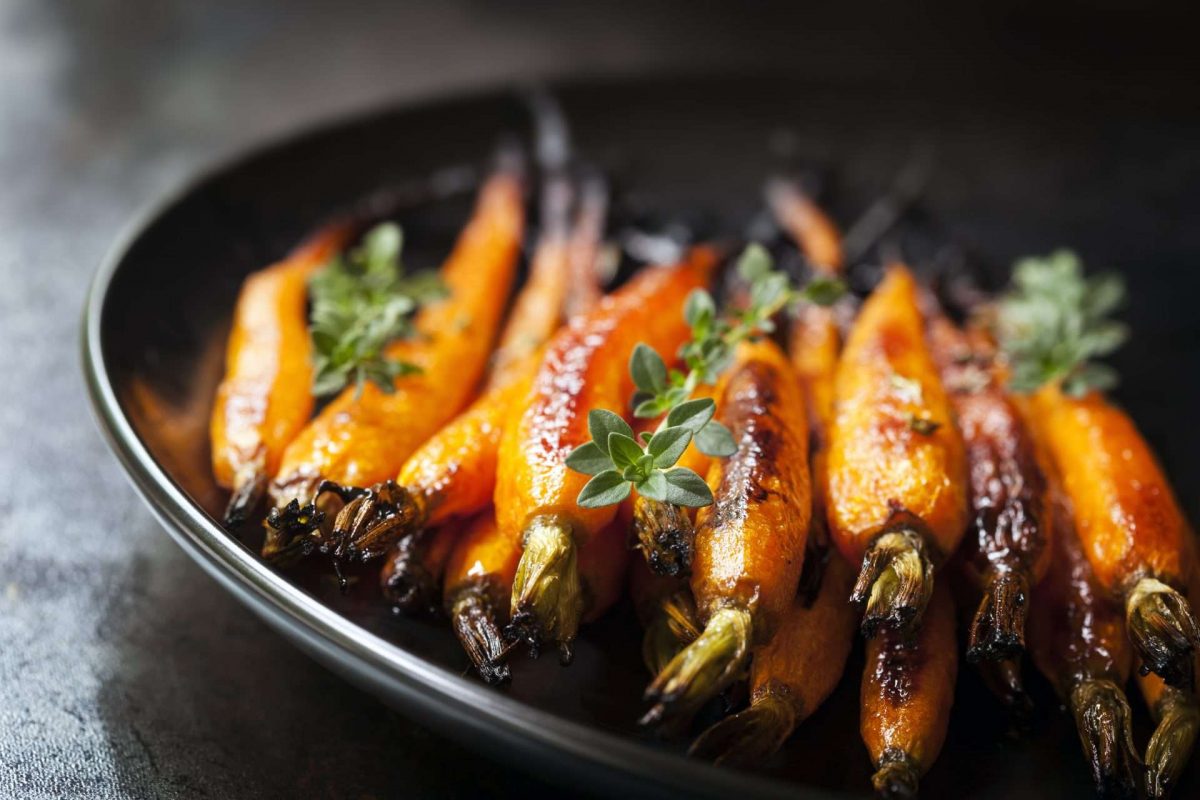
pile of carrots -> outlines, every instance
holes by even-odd
[[[579,629],[629,592],[645,630],[644,658],[651,673],[644,724],[682,733],[699,710],[733,683],[749,678],[749,705],[699,734],[691,753],[720,762],[747,765],[768,757],[828,697],[842,677],[856,634],[866,636],[867,662],[861,685],[861,731],[881,797],[912,797],[945,739],[960,659],[955,608],[968,620],[964,653],[1015,712],[1027,701],[1020,678],[1024,654],[1051,682],[1077,722],[1082,746],[1101,793],[1165,795],[1184,769],[1200,723],[1193,683],[1200,633],[1188,603],[1200,599],[1193,536],[1155,456],[1127,416],[1096,391],[1074,398],[1053,384],[1021,397],[1006,390],[1006,363],[986,329],[952,322],[903,264],[893,263],[860,307],[803,305],[791,316],[786,335],[742,342],[710,394],[738,449],[728,458],[709,457],[690,446],[679,462],[705,476],[716,501],[695,512],[634,497],[619,504],[588,509],[575,502],[588,477],[566,466],[567,455],[589,439],[588,411],[607,408],[642,430],[631,411],[630,355],[639,342],[674,355],[690,336],[681,311],[690,292],[708,286],[729,254],[716,246],[693,245],[676,264],[648,266],[607,294],[598,267],[606,215],[604,192],[567,181],[545,191],[527,278],[512,298],[527,225],[523,175],[506,167],[482,183],[472,215],[440,272],[448,294],[417,311],[414,335],[390,345],[421,372],[397,378],[393,392],[351,386],[314,413],[305,287],[308,279],[361,231],[346,222],[322,228],[284,260],[248,277],[239,297],[211,426],[214,475],[231,493],[229,520],[236,523],[269,497],[263,557],[281,566],[316,551],[344,562],[380,560],[382,593],[396,607],[443,612],[482,680],[503,684],[518,645],[555,648],[566,664]],[[795,182],[775,181],[766,194],[772,213],[817,274],[838,277],[845,267],[839,230]],[[1138,686],[1158,727],[1146,750],[1134,747],[1125,688],[1135,665]],[[672,536],[686,560],[656,570],[631,546],[657,536]]]

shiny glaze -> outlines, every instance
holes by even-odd
[[[1079,540],[1100,584],[1109,592],[1125,593],[1140,578],[1150,576],[1178,588],[1185,588],[1194,567],[1191,546],[1192,534],[1159,463],[1129,417],[1096,393],[1073,399],[1052,386],[1041,389],[1031,401],[1041,435],[1061,475],[1064,491],[1070,500]]]
[[[524,215],[520,183],[513,175],[501,174],[490,179],[481,192],[476,209],[440,273],[450,296],[424,308],[416,315],[414,337],[394,343],[388,353],[418,365],[423,372],[398,379],[391,395],[368,383],[356,397],[355,387],[348,387],[319,414],[288,447],[271,490],[275,506],[294,498],[307,499],[319,478],[326,478],[345,485],[368,486],[394,477],[406,459],[423,442],[462,409],[474,393],[485,368],[515,273]]]
[[[787,358],[773,342],[764,340],[754,343],[739,344],[734,364],[723,377],[718,394],[718,418],[731,430],[738,449],[729,459],[715,459],[707,477],[716,502],[698,512],[691,586],[703,621],[718,609],[732,605],[752,611],[755,643],[765,643],[791,608],[803,564],[812,504],[808,459],[808,425],[802,390]]]
[[[917,305],[915,280],[906,268],[894,265],[863,306],[846,342],[836,378],[836,408],[828,452],[828,518],[831,536],[844,556],[858,566],[868,545],[899,509],[911,513],[925,525],[928,542],[943,557],[954,551],[966,527],[966,472],[964,447],[924,335],[924,323]],[[921,434],[911,426],[913,416],[938,424],[934,431]]]
[[[461,532],[448,558],[444,573],[444,596],[447,608],[451,606],[458,592],[471,585],[483,585],[487,591],[493,613],[503,619],[508,613],[508,597],[521,553],[518,543],[510,537],[501,535],[492,510],[488,509],[475,517]]]
[[[927,771],[937,757],[945,740],[953,700],[958,661],[953,603],[946,582],[940,581],[936,585],[922,625],[913,640],[892,629],[885,629],[867,642],[866,662],[861,685],[860,732],[873,763],[877,765],[888,750],[899,750],[916,762],[921,772]]]
[[[268,475],[274,474],[285,448],[308,421],[313,411],[311,348],[306,316],[307,280],[349,241],[352,228],[338,223],[320,231],[281,261],[249,276],[241,287],[227,346],[225,375],[218,389],[210,423],[213,470],[217,483],[231,489],[248,479],[247,470]]]
[[[1035,589],[1029,626],[1029,644],[1034,663],[1064,699],[1069,697],[1073,688],[1083,681],[1105,679],[1122,687],[1128,679],[1132,665],[1132,650],[1126,637],[1122,612],[1098,583],[1091,567],[1083,552],[1064,500],[1055,500],[1052,509],[1056,527],[1051,564],[1047,575]]]
[[[590,477],[566,468],[565,459],[574,448],[590,439],[587,424],[588,411],[601,408],[623,413],[634,389],[628,371],[628,358],[637,342],[644,342],[665,354],[674,353],[690,334],[680,311],[689,292],[705,284],[715,263],[715,253],[707,248],[695,248],[684,266],[645,269],[618,291],[604,298],[594,311],[574,319],[551,340],[530,391],[520,402],[525,410],[517,424],[507,427],[502,438],[496,496],[497,519],[506,534],[519,538],[530,516],[559,513],[572,523],[576,535],[583,542],[614,519],[615,507],[581,509],[574,500]]]
[[[963,559],[968,573],[980,586],[996,573],[1014,571],[1026,574],[1032,587],[1044,575],[1051,559],[1050,541],[1052,528],[1048,482],[1038,461],[1034,439],[1017,405],[1006,394],[993,366],[991,349],[967,336],[945,317],[939,315],[930,322],[929,339],[965,443],[968,472],[968,504],[970,523],[963,545]]]
[[[754,652],[751,673],[752,702],[783,687],[786,699],[793,705],[797,723],[813,713],[832,692],[840,680],[856,634],[858,617],[855,609],[846,599],[854,582],[854,573],[844,561],[835,559],[825,571],[820,589],[813,603],[806,607],[797,599],[769,643]]]

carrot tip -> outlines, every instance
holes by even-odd
[[[1129,593],[1126,602],[1126,619],[1129,636],[1142,661],[1141,674],[1156,673],[1170,686],[1192,687],[1194,678],[1193,652],[1200,643],[1200,629],[1186,599],[1178,592],[1160,581],[1150,578],[1142,578]]]
[[[1123,690],[1111,681],[1101,679],[1080,682],[1071,693],[1070,702],[1084,754],[1090,764],[1098,793],[1104,797],[1131,797],[1135,795],[1136,782],[1134,776],[1138,769],[1138,757],[1134,748],[1131,729],[1131,710]]]
[[[473,581],[457,591],[449,605],[452,628],[480,677],[490,685],[500,685],[511,681],[511,673],[505,661],[508,651],[507,644],[497,623],[491,591],[487,582]]]
[[[722,764],[738,766],[750,766],[763,762],[778,750],[794,729],[797,719],[797,710],[789,698],[787,689],[781,685],[771,684],[767,690],[755,697],[750,707],[711,726],[698,737],[688,751],[689,755]]]
[[[396,611],[412,614],[424,612],[434,613],[438,610],[439,581],[438,576],[432,574],[424,562],[427,538],[416,534],[410,534],[397,543],[393,554],[380,574],[380,583],[383,594]]]
[[[316,547],[325,515],[311,502],[302,506],[294,499],[284,506],[271,509],[264,522],[266,535],[261,554],[264,559],[276,565],[285,565],[311,553]]]
[[[1200,729],[1200,704],[1191,692],[1168,688],[1163,695],[1154,711],[1159,721],[1146,750],[1146,791],[1149,796],[1157,798],[1165,797],[1175,785],[1189,761]]]
[[[643,661],[652,675],[658,675],[676,654],[701,634],[695,620],[696,610],[689,591],[681,590],[664,599],[651,621],[647,624],[643,639]]]
[[[643,553],[650,568],[656,574],[671,577],[682,577],[690,573],[694,535],[693,525],[686,512],[677,505],[648,499],[639,495],[635,500],[633,510],[633,526],[639,548]]]
[[[920,774],[919,767],[907,753],[890,747],[883,755],[872,778],[873,787],[878,797],[888,800],[909,800],[917,796]]]
[[[266,474],[261,471],[255,471],[244,477],[239,476],[238,485],[234,490],[226,507],[223,517],[223,521],[226,527],[232,528],[240,525],[245,522],[249,515],[260,503],[265,493],[267,481]]]
[[[985,591],[970,627],[967,659],[972,662],[1019,658],[1025,647],[1024,633],[1028,607],[1029,590],[1027,577],[1023,573],[1012,571],[995,574]]]
[[[571,658],[570,643],[574,640],[583,611],[583,598],[577,563],[577,551],[570,525],[557,517],[543,516],[531,520],[524,533],[524,548],[513,583],[511,606],[511,622],[506,631],[507,635],[526,641],[533,656],[537,656],[541,643],[547,640],[559,643],[562,661],[568,664]]]
[[[862,633],[869,638],[884,626],[902,631],[910,631],[917,627],[932,594],[933,586],[933,568],[923,539],[916,531],[903,530],[884,533],[873,542],[864,557],[863,564],[851,597],[851,603],[865,604]]]
[[[745,608],[730,607],[718,610],[713,614],[700,637],[678,653],[656,677],[646,691],[646,699],[654,704],[641,721],[644,726],[689,717],[706,702],[735,680],[744,668],[749,657],[749,647],[752,636],[752,616]]]

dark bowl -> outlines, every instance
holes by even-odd
[[[133,224],[95,278],[86,312],[83,347],[89,389],[102,429],[136,487],[180,547],[255,613],[329,668],[445,734],[580,790],[648,794],[819,797],[867,795],[869,764],[857,734],[857,688],[862,656],[856,653],[836,694],[762,771],[744,774],[684,759],[682,742],[658,740],[636,728],[646,676],[639,661],[639,632],[628,608],[619,608],[584,632],[573,667],[518,658],[512,688],[494,691],[465,674],[465,660],[443,622],[394,617],[385,610],[369,571],[345,595],[317,568],[282,574],[257,559],[252,529],[239,540],[216,523],[225,498],[208,471],[207,421],[233,302],[243,276],[284,253],[315,222],[380,188],[409,182],[439,167],[479,161],[503,131],[525,128],[525,110],[512,93],[495,93],[359,117],[256,150],[194,181]],[[1070,243],[1093,263],[1137,265],[1130,273],[1134,343],[1116,361],[1127,377],[1119,398],[1131,408],[1182,488],[1198,474],[1200,434],[1188,418],[1197,397],[1200,328],[1194,308],[1196,228],[1170,222],[1196,210],[1199,167],[1189,148],[1197,130],[1191,119],[1146,119],[1139,109],[1084,102],[1028,103],[966,107],[955,98],[903,96],[863,88],[820,88],[763,80],[691,79],[569,85],[560,92],[581,152],[615,171],[628,207],[706,220],[723,232],[743,231],[760,209],[761,183],[782,147],[800,164],[825,167],[831,207],[839,219],[850,220],[886,189],[915,152],[934,167],[905,246],[920,260],[952,240],[981,255],[970,266],[983,282],[998,281],[1012,257]],[[928,797],[1090,797],[1090,781],[1071,725],[1044,682],[1029,677],[1039,707],[1030,735],[1013,739],[998,705],[964,664],[947,747],[923,783]],[[435,263],[467,212],[463,198],[414,207],[402,215],[416,263]],[[1178,796],[1200,791],[1193,768]],[[1145,713],[1138,718],[1139,741],[1146,741]],[[1197,499],[1183,495],[1194,519]]]

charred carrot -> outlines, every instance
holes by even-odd
[[[1166,797],[1175,786],[1189,762],[1200,730],[1200,704],[1193,690],[1169,686],[1156,674],[1138,675],[1139,687],[1156,726],[1145,752],[1145,790],[1150,797]],[[1200,594],[1200,574],[1194,571],[1187,592],[1190,603],[1195,603]]]
[[[1200,628],[1185,597],[1179,592],[1191,578],[1195,566],[1190,544],[1193,536],[1159,463],[1129,417],[1094,391],[1081,398],[1069,397],[1058,386],[1045,386],[1032,399],[1042,437],[1062,477],[1063,489],[1071,504],[1075,526],[1085,554],[1104,590],[1123,600],[1128,634],[1142,662],[1139,670],[1156,672],[1170,685],[1190,686],[1193,679],[1193,656],[1200,642]]]
[[[481,191],[474,214],[440,273],[450,296],[423,308],[415,318],[416,337],[395,342],[388,351],[420,367],[421,373],[398,378],[390,395],[372,384],[343,391],[288,445],[271,488],[276,508],[285,510],[289,501],[308,501],[323,479],[341,486],[369,487],[393,477],[417,447],[460,410],[470,398],[485,367],[515,271],[523,225],[521,181],[511,169],[493,176]],[[290,520],[275,517],[276,527],[269,528],[263,556],[280,557],[313,547],[312,539],[291,536]]]
[[[863,307],[846,341],[836,380],[836,410],[828,449],[827,514],[832,540],[845,558],[862,567],[851,600],[864,606],[863,631],[870,636],[882,625],[911,629],[917,625],[932,592],[934,563],[948,556],[961,540],[966,524],[966,473],[963,443],[951,415],[951,409],[926,342],[914,278],[905,266],[892,266]]]
[[[751,704],[749,708],[721,721],[703,733],[692,746],[688,753],[721,763],[749,765],[763,761],[777,750],[796,727],[815,711],[834,690],[841,677],[854,640],[857,618],[846,598],[853,584],[854,574],[845,562],[839,559],[832,562],[824,573],[815,601],[807,606],[797,598],[771,642],[754,652],[751,673]]]
[[[233,491],[225,515],[226,525],[238,525],[261,500],[269,478],[277,468],[285,448],[308,421],[313,411],[311,349],[305,311],[308,278],[350,240],[351,226],[340,222],[322,229],[279,262],[249,276],[243,284],[234,313],[234,321],[227,347],[225,376],[218,389],[210,426],[213,469],[218,484]]]
[[[649,686],[645,695],[653,704],[642,723],[685,717],[734,680],[747,661],[751,646],[768,643],[792,604],[802,569],[811,513],[811,492],[808,462],[808,426],[802,391],[788,360],[771,340],[739,344],[733,367],[722,378],[718,390],[718,415],[731,431],[738,450],[727,459],[714,461],[707,478],[716,502],[698,512],[692,589],[704,630],[700,637],[676,656]]]
[[[977,337],[974,341],[944,316],[934,316],[929,327],[930,342],[966,447],[969,526],[963,545],[963,568],[982,594],[969,628],[967,658],[971,661],[1019,658],[1025,647],[1025,624],[1031,587],[1044,575],[1049,564],[1051,527],[1048,503],[1048,485],[1037,458],[1032,437],[1017,407],[1004,390],[993,363],[993,350]]]
[[[570,648],[582,612],[576,549],[607,526],[614,518],[616,507],[582,508],[575,502],[588,477],[569,469],[564,461],[573,450],[588,439],[587,421],[589,409],[624,409],[634,387],[626,369],[631,351],[639,340],[663,352],[673,352],[686,338],[689,330],[677,311],[691,290],[705,284],[715,263],[715,253],[708,248],[695,248],[684,265],[647,269],[605,300],[592,312],[576,319],[552,339],[531,390],[522,403],[525,409],[518,423],[507,428],[502,436],[496,493],[497,518],[503,532],[521,541],[524,550],[513,588],[512,620],[516,630],[532,643],[544,637]]]
[[[385,598],[395,610],[410,613],[425,610],[432,612],[436,610],[440,602],[439,590],[445,565],[461,532],[454,526],[443,526],[420,540],[416,535],[409,535],[399,541],[390,551],[381,574],[381,588]]]
[[[1132,796],[1136,785],[1137,757],[1132,741],[1130,708],[1123,688],[1131,671],[1131,657],[1119,610],[1111,605],[1082,551],[1081,545],[1061,500],[1055,499],[1052,511],[1056,525],[1051,566],[1047,575],[1034,591],[1029,637],[1034,664],[1047,677],[1072,713],[1096,786],[1102,795]]]
[[[954,693],[958,662],[953,603],[947,585],[941,582],[935,587],[922,628],[911,638],[902,631],[887,628],[867,643],[867,658],[861,685],[860,732],[876,771],[871,779],[876,792],[882,798],[911,798],[916,796],[919,779],[935,761],[945,740]]]
[[[695,604],[686,580],[654,573],[642,559],[632,559],[629,572],[629,586],[636,613],[644,630],[642,650],[643,661],[651,675],[657,675],[676,654],[700,635],[696,620]]]

